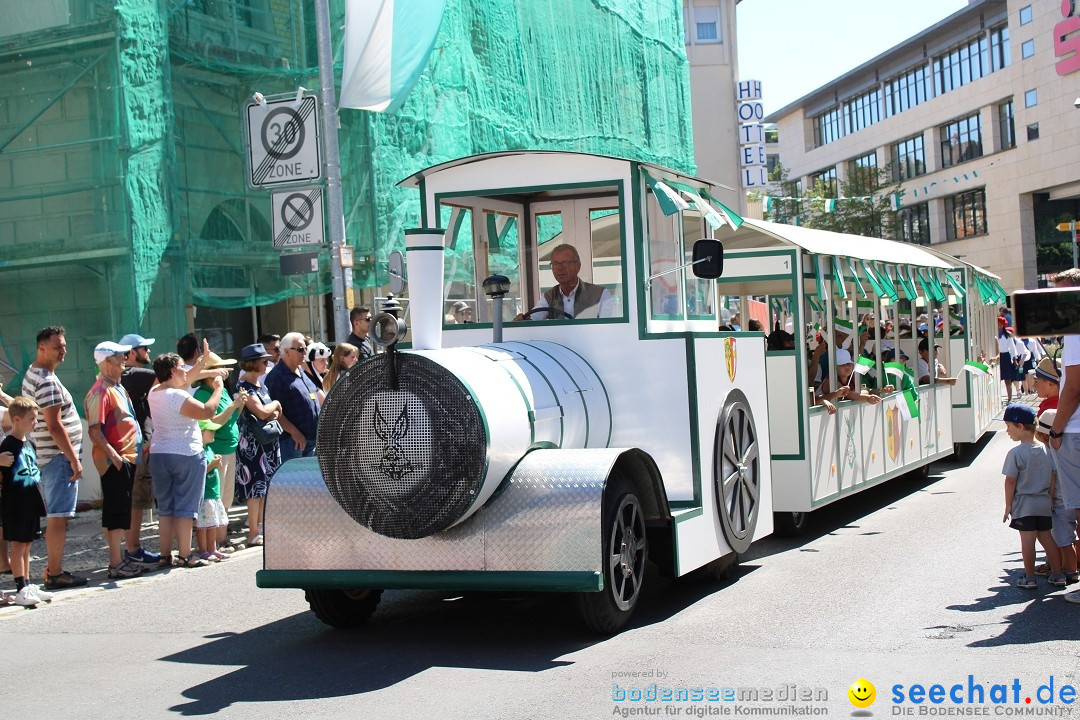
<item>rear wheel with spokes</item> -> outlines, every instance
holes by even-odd
[[[761,468],[758,436],[751,408],[744,394],[738,390],[732,390],[718,421],[714,449],[714,486],[717,509],[725,540],[734,552],[743,554],[749,547],[753,538],[760,506]]]

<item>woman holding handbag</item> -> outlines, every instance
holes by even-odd
[[[281,409],[279,403],[271,399],[267,390],[259,381],[271,356],[260,342],[242,348],[240,358],[240,376],[237,389],[246,393],[244,408],[238,422],[240,433],[237,456],[236,492],[245,501],[248,511],[247,544],[253,546],[263,545],[262,522],[264,503],[272,476],[281,464],[281,454],[278,440],[283,430],[277,421]]]

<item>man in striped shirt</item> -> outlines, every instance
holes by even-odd
[[[64,360],[67,352],[64,327],[50,326],[40,331],[37,336],[36,358],[23,379],[22,394],[35,400],[41,410],[31,436],[37,451],[37,459],[45,496],[47,515],[46,536],[47,563],[44,585],[47,590],[84,586],[87,580],[62,570],[62,563],[68,520],[75,515],[78,492],[78,481],[82,474],[81,456],[82,426],[70,394],[55,374],[55,370]]]

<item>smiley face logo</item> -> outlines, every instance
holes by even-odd
[[[876,698],[876,690],[873,684],[864,679],[859,679],[848,688],[848,698],[853,705],[858,708],[866,708],[873,704]]]

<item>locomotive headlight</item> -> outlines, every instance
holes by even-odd
[[[404,320],[396,317],[388,312],[381,312],[373,317],[370,332],[370,336],[373,342],[383,347],[391,347],[404,338],[407,331],[407,326]]]

